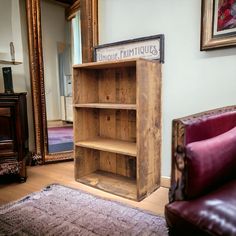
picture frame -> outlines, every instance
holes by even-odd
[[[214,49],[227,47],[231,47],[236,45],[236,0],[202,0],[201,19],[201,43],[200,47],[201,51]]]
[[[158,60],[161,62],[159,63],[164,63],[164,35],[162,34],[157,34],[159,35],[154,35],[146,37],[137,38],[123,41],[116,42],[108,44],[99,45],[95,47],[94,48],[94,62],[111,61],[122,60],[124,59],[141,58]]]

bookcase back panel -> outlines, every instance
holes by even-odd
[[[77,179],[81,177],[89,174],[99,169],[99,158],[100,154],[98,150],[84,148],[80,147],[76,147],[75,150],[75,156],[76,154],[75,163],[75,167],[76,169],[75,174],[75,178]]]
[[[136,176],[136,158],[125,155],[124,155],[113,153],[108,152],[100,151],[100,164],[99,168],[100,170],[116,174],[124,176],[134,178],[135,180]]]
[[[124,176],[130,177],[136,179],[136,158],[125,155],[116,155],[116,168],[117,174]]]
[[[79,78],[78,80],[74,80],[74,104],[81,103],[106,103],[129,104],[136,104],[136,71],[135,67],[127,67],[125,68],[113,68],[101,70],[81,69],[74,69],[74,76],[78,76]]]
[[[75,132],[75,140],[79,141],[88,139],[92,139],[98,137],[98,136],[106,138],[118,139],[119,140],[135,142],[136,140],[136,111],[130,110],[101,109],[95,109],[73,108],[77,110],[74,114],[74,120],[76,120],[76,125],[74,128]]]
[[[75,151],[76,153],[75,166],[76,164],[76,171],[75,175],[79,178],[97,171],[103,171],[135,179],[136,177],[136,158],[130,156],[103,151],[96,150],[88,148],[80,147],[76,147]]]
[[[115,139],[116,137],[116,110],[110,109],[112,110],[104,109],[99,111],[99,123],[100,127],[99,128],[99,132],[101,137],[106,137]]]
[[[101,103],[110,103],[131,104],[135,104],[136,102],[136,71],[134,67],[130,67],[128,68],[117,69],[117,68],[103,70],[98,73],[99,77],[98,81],[99,85],[98,87],[99,101]]]
[[[101,103],[116,103],[116,82],[114,70],[110,69],[106,69],[108,70],[99,71],[98,76],[98,90],[99,98],[98,102]]]
[[[136,140],[136,112],[131,110],[119,110],[107,109],[103,109],[98,112],[100,113],[99,117],[100,131],[99,129],[100,136],[112,138],[126,141],[130,141],[135,142]]]
[[[76,69],[75,71],[74,69],[74,76],[77,76],[81,79],[75,80],[73,80],[74,99],[73,103],[75,104],[80,103],[86,103],[88,102],[93,103],[98,102],[98,86],[97,75],[96,70],[86,70],[82,69],[80,70]]]
[[[76,123],[76,125],[74,125],[74,139],[75,141],[79,141],[89,139],[91,139],[100,135],[99,132],[99,110],[97,109],[85,109],[73,108],[77,111],[75,112],[74,113],[74,120]]]

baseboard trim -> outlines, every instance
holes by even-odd
[[[170,177],[165,176],[161,176],[161,187],[169,188],[170,186]]]

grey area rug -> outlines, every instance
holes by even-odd
[[[117,202],[106,200],[84,192],[56,184],[52,184],[41,191],[33,193],[18,201],[0,207],[0,235],[84,235],[99,235],[103,236],[108,235],[158,235],[163,236],[168,235],[164,217],[153,215],[144,211],[139,210]]]

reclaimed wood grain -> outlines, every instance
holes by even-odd
[[[158,62],[141,60],[137,62],[137,178],[138,194],[141,198],[148,195],[160,186],[161,157],[161,66]]]
[[[75,104],[74,107],[83,108],[90,108],[107,109],[111,109],[128,110],[136,110],[136,104],[124,104],[108,103],[83,103],[79,104]]]
[[[96,188],[103,190],[107,192],[111,192],[119,196],[125,197],[128,199],[137,200],[137,193],[136,183],[135,179],[133,179],[118,175],[110,173],[106,171],[96,171],[79,179],[79,182],[83,183]]]
[[[75,143],[76,146],[84,147],[98,150],[105,151],[127,155],[132,156],[136,156],[137,152],[136,143],[123,141],[112,139],[111,139],[99,137],[89,140],[81,141]]]
[[[126,197],[139,201],[147,196],[157,189],[160,185],[161,125],[161,66],[159,62],[142,59],[135,59],[112,62],[94,62],[74,66],[74,121],[75,143],[76,149],[87,149],[96,150],[96,153],[90,152],[81,152],[75,153],[75,172],[81,172],[75,175],[79,176],[78,181],[82,178],[84,183]],[[126,194],[128,186],[126,185],[127,179],[135,179],[135,194],[132,195]],[[99,175],[100,171],[107,174],[102,186],[96,183],[97,180],[89,179],[96,172],[97,179]],[[112,181],[120,176],[124,176],[119,181],[126,181],[120,185],[120,191],[114,189]],[[93,160],[97,163],[94,168]],[[89,174],[86,170],[91,170]]]

